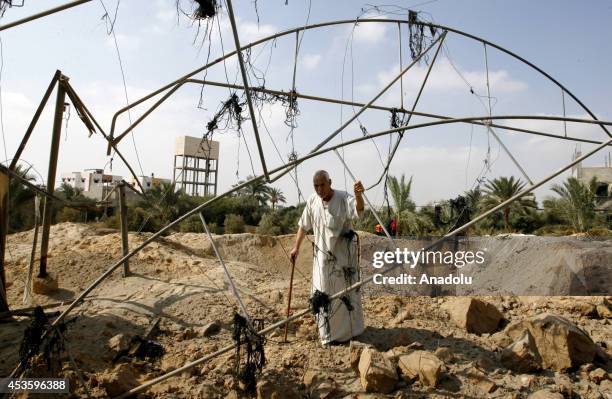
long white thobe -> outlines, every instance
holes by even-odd
[[[323,292],[330,296],[357,282],[360,278],[355,239],[348,239],[342,235],[352,230],[352,219],[358,216],[354,197],[343,191],[335,190],[330,202],[325,202],[315,193],[310,196],[298,224],[305,231],[313,230],[314,236],[314,246],[311,297],[316,290]],[[361,298],[359,290],[354,290],[340,298],[332,300],[330,304],[328,313],[320,312],[316,317],[319,332],[322,343],[326,344],[332,341],[346,341],[364,332],[364,325]]]

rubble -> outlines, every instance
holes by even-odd
[[[494,306],[488,303],[475,298],[465,297],[460,298],[454,298],[443,304],[441,308],[447,312],[450,318],[458,327],[463,328],[468,332],[477,334],[490,333],[496,332],[503,316],[499,310]]]
[[[383,354],[372,348],[365,348],[361,354],[358,368],[361,382],[363,389],[367,392],[389,393],[393,391],[398,380],[397,372],[389,360]]]
[[[505,333],[516,341],[521,339],[527,330],[531,334],[538,352],[542,360],[542,367],[555,370],[563,370],[593,361],[596,353],[596,345],[586,333],[568,320],[558,315],[543,313],[515,323],[508,325]]]
[[[435,387],[438,383],[444,364],[440,359],[430,352],[417,350],[407,355],[403,355],[398,358],[398,364],[404,376],[411,380],[417,379],[425,385]]]

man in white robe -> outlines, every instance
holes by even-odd
[[[357,256],[356,236],[352,229],[352,219],[361,216],[364,209],[362,194],[364,190],[362,183],[358,180],[354,185],[354,197],[345,192],[331,189],[331,180],[327,172],[320,170],[313,177],[315,192],[309,198],[300,220],[295,245],[291,252],[292,260],[296,259],[302,242],[308,231],[313,230],[314,235],[311,304],[315,313],[321,341],[324,345],[345,342],[364,332],[363,314],[359,290],[354,290],[339,298],[327,302],[329,297],[360,280],[359,266]]]

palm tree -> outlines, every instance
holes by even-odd
[[[147,198],[146,205],[148,206],[153,217],[159,218],[159,220],[166,223],[171,221],[178,217],[180,213],[181,203],[184,195],[182,190],[176,188],[175,183],[163,183],[158,185],[154,185],[147,193]]]
[[[281,190],[274,187],[269,187],[268,192],[269,200],[272,205],[272,210],[274,210],[277,203],[286,203],[286,199],[282,191]]]
[[[259,181],[252,183],[247,185],[243,187],[236,192],[236,195],[239,195],[251,197],[255,199],[264,207],[270,198],[269,193],[270,187]],[[241,180],[237,183],[231,187],[234,187],[243,184],[247,181],[253,179],[253,176],[248,175],[246,180]]]
[[[9,181],[9,202],[8,206],[9,212],[9,231],[13,232],[22,230],[22,229],[31,227],[31,205],[30,201],[34,198],[35,194],[33,190],[23,184],[21,180],[17,178],[11,177]],[[24,168],[18,164],[14,171],[14,172],[25,180],[34,182],[35,178],[29,174],[30,168]]]
[[[587,230],[592,226],[595,219],[595,199],[596,201],[595,190],[598,184],[594,176],[588,184],[586,184],[573,177],[569,177],[562,185],[554,184],[551,189],[561,197],[561,198],[553,203],[561,215],[577,232],[583,232]]]
[[[510,179],[506,177],[501,177],[490,180],[485,184],[484,196],[482,199],[482,204],[485,209],[490,209],[495,207],[514,196],[523,190],[525,183],[511,175]],[[509,218],[511,213],[525,214],[527,208],[536,208],[535,198],[532,194],[528,194],[507,205],[503,210],[503,217],[505,229],[509,230],[510,225]]]
[[[410,198],[410,194],[412,182],[412,176],[406,183],[404,173],[399,180],[394,176],[388,176],[388,185],[394,205],[394,213],[396,218],[397,228],[397,235],[399,236],[403,226],[409,221],[413,220],[413,218],[410,214],[416,209],[414,202]],[[409,226],[407,226],[410,231]]]

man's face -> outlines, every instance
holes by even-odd
[[[318,176],[313,179],[314,188],[318,196],[324,200],[328,200],[331,195],[332,190],[331,187],[331,180],[326,179],[324,176]]]

